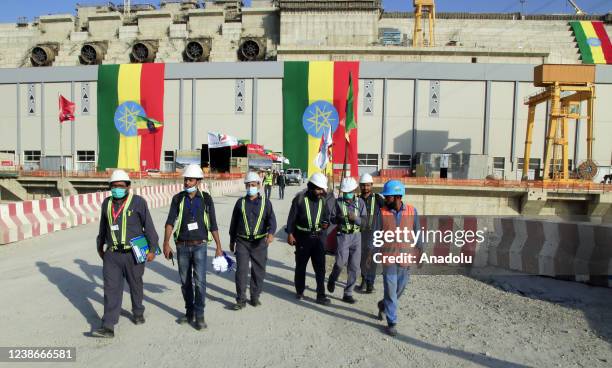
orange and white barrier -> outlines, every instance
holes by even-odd
[[[68,196],[64,198],[56,197],[38,200],[18,202],[5,204],[0,204],[0,245],[14,242],[77,226],[99,221],[103,200],[111,195],[109,191],[74,195]],[[134,188],[133,192],[146,200],[150,208],[157,208],[169,206],[173,196],[183,190],[183,184],[169,184]],[[243,190],[242,180],[228,180],[226,181],[212,181],[203,183],[202,189],[207,191],[213,196],[220,196]]]

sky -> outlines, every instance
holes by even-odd
[[[524,0],[522,5],[520,0],[436,0],[436,12],[518,12],[522,10],[528,14],[561,14],[574,13],[573,9],[566,0]],[[39,15],[63,13],[74,13],[76,3],[87,4],[98,4],[108,2],[104,0],[0,0],[0,22],[15,22],[18,17],[26,16],[30,20]],[[612,0],[575,0],[582,10],[591,14],[604,14],[612,11]],[[410,11],[412,7],[412,0],[383,0],[383,8],[387,11]],[[149,3],[158,5],[160,0],[133,0],[132,3]],[[122,4],[123,0],[112,0],[117,4]],[[244,2],[249,4],[250,0]]]

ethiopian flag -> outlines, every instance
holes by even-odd
[[[583,64],[612,64],[612,45],[604,26],[603,22],[599,21],[572,21],[570,24],[576,38],[581,55]]]
[[[97,86],[98,100],[98,169],[119,168],[140,171],[160,168],[161,152],[163,136],[163,120],[164,78],[165,64],[143,64],[101,65],[98,68],[98,82]],[[153,122],[154,128],[144,132],[142,124],[143,118]]]
[[[345,128],[344,123],[347,111],[357,111],[359,70],[359,62],[339,62],[323,61],[301,62],[288,61],[284,63],[283,94],[283,155],[290,160],[292,167],[300,168],[309,175],[323,170],[317,166],[317,156],[320,150],[322,136],[326,133],[325,127],[317,137],[305,124],[306,119],[305,114],[310,111],[312,106],[324,101],[334,106],[338,121],[331,121],[334,128],[332,135],[333,144],[332,153],[332,161],[338,168],[344,163],[345,149],[348,149],[347,163],[351,165],[351,176],[358,176],[357,143],[357,129],[351,129],[349,136],[350,145],[345,136]],[[347,109],[347,97],[349,90],[349,74],[352,80],[352,108]],[[329,112],[322,107],[319,112],[327,118]],[[357,118],[355,113],[354,120],[356,124]]]

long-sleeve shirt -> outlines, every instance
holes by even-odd
[[[378,212],[380,208],[384,206],[384,199],[381,195],[374,193],[370,193],[367,197],[361,196],[360,197],[365,203],[366,216],[363,221],[361,225],[361,231],[373,231],[374,221]]]
[[[111,246],[113,245],[111,231],[113,231],[117,240],[119,248],[123,248],[123,245],[129,245],[129,240],[144,235],[148,241],[150,249],[158,249],[159,238],[154,226],[148,207],[146,200],[140,196],[134,194],[129,207],[123,209],[119,214],[116,220],[111,219],[112,225],[118,225],[116,230],[111,230],[109,226],[109,220],[107,214],[108,203],[111,201],[114,211],[119,211],[123,203],[127,200],[127,196],[120,200],[112,199],[112,197],[108,197],[102,202],[99,228],[99,232],[96,241],[98,248],[103,248],[104,244]],[[126,214],[126,239],[122,239],[121,226],[123,219]]]
[[[173,197],[166,222],[166,225],[174,226],[179,214],[179,208],[181,201],[185,201],[183,208],[183,212],[181,222],[181,226],[178,235],[178,241],[202,240],[205,241],[208,239],[208,231],[218,231],[218,227],[216,217],[214,203],[211,196],[205,192],[197,192],[192,200],[186,192],[182,191]],[[210,228],[208,229],[204,222],[204,210],[208,215]],[[189,231],[188,224],[196,222],[198,226],[196,230]]]
[[[387,209],[394,214],[396,222],[396,226],[400,227],[401,219],[401,213],[404,209],[404,204],[403,202],[398,212],[393,208]],[[419,234],[416,232],[420,230],[420,222],[418,213],[416,208],[412,207],[414,208],[413,224],[413,228],[414,234]],[[382,230],[382,214],[379,208],[376,218],[374,222],[374,230]],[[419,236],[416,240],[414,245],[422,251],[424,249],[424,245],[422,241],[423,236]]]
[[[272,235],[276,233],[277,224],[272,204],[270,200],[266,198],[264,211],[262,218],[257,234],[254,234],[255,229],[259,215],[263,196],[259,195],[253,200],[246,196],[245,205],[245,211],[251,235],[258,235],[267,233]],[[230,242],[234,244],[239,234],[240,235],[246,235],[246,231],[242,209],[242,204],[243,198],[239,198],[234,207],[229,228]]]
[[[347,210],[347,216],[351,213],[356,213],[357,215],[354,221],[349,221],[349,223],[354,225],[361,226],[363,221],[366,217],[365,208],[365,204],[363,200],[358,197],[354,197],[354,199],[348,200],[341,197],[336,200],[335,205],[331,207],[330,218],[331,223],[341,226],[345,225],[347,220],[344,215],[341,207],[343,203]]]
[[[315,224],[317,214],[319,206],[319,199],[311,191],[306,191],[305,193],[301,193],[295,196],[292,202],[287,221],[286,231],[290,234],[295,233],[298,225],[303,228],[310,228],[307,216],[304,197],[308,197],[311,217],[312,225],[320,228],[322,223],[329,223],[329,217],[326,204],[326,199],[322,198],[322,203],[321,214],[319,223]]]

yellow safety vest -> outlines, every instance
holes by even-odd
[[[243,221],[245,225],[245,231],[246,235],[238,234],[238,236],[244,239],[253,239],[257,240],[266,237],[267,234],[258,234],[261,223],[265,209],[266,198],[262,196],[261,200],[262,202],[259,213],[258,217],[253,233],[251,233],[246,213],[246,197],[242,199],[242,209]]]
[[[323,200],[319,197],[318,208],[316,218],[314,226],[313,225],[310,211],[309,200],[305,195],[304,199],[308,224],[309,228],[304,228],[296,224],[296,229],[303,231],[318,231],[321,229],[319,223],[323,205]]]
[[[131,203],[133,197],[133,193],[129,193],[127,198],[123,209],[121,215],[121,232],[120,243],[117,239],[115,234],[115,230],[112,230],[113,225],[112,210],[112,198],[109,198],[107,205],[107,216],[109,229],[113,243],[112,248],[116,250],[119,244],[123,244],[123,249],[130,249],[131,246],[126,242],[127,222],[127,217],[128,209]]]
[[[179,207],[179,213],[178,213],[176,226],[174,228],[174,236],[175,242],[178,241],[178,237],[180,230],[182,222],[183,213],[185,200],[186,195],[181,201]],[[213,239],[209,224],[209,217],[205,207],[204,210],[203,220],[205,225],[207,229],[207,237],[206,241],[211,242]],[[202,192],[198,190],[198,192],[202,197],[202,201],[204,205],[204,198]]]

